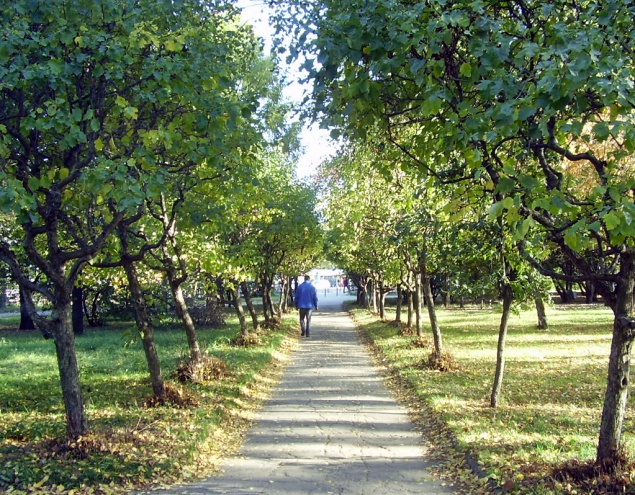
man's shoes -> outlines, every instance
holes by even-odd
[[[301,333],[301,337],[305,337],[305,333]]]

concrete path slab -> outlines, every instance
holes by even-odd
[[[310,339],[302,339],[293,354],[280,382],[256,418],[256,424],[248,433],[240,456],[226,460],[220,476],[158,492],[165,495],[242,494],[282,495],[343,494],[366,495],[416,494],[420,495],[454,493],[453,489],[432,478],[429,471],[432,461],[427,458],[420,434],[385,386],[381,377],[372,364],[368,352],[359,340],[352,320],[341,308],[342,294],[320,297],[320,310],[313,315]]]

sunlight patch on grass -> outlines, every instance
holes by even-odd
[[[460,447],[468,451],[494,480],[514,479],[520,468],[526,476],[568,459],[594,459],[605,386],[613,317],[610,309],[597,305],[578,305],[574,308],[549,308],[549,330],[536,330],[535,311],[522,311],[511,318],[506,351],[506,363],[502,404],[497,408],[490,408],[489,401],[494,375],[500,313],[497,309],[438,309],[445,350],[454,357],[458,365],[458,371],[442,373],[426,369],[422,364],[431,350],[409,346],[412,336],[401,336],[395,326],[378,321],[377,317],[362,309],[351,309],[356,322],[372,341],[382,363],[400,376],[403,383],[449,427]],[[630,395],[623,433],[624,445],[631,455],[635,454],[635,430],[632,411],[635,401]],[[430,336],[429,325],[425,325],[423,333]],[[548,493],[537,491],[515,493]],[[395,317],[389,311],[387,319]]]
[[[198,329],[198,337],[202,350],[224,361],[227,367],[227,377],[203,383],[172,383],[194,397],[199,405],[185,408],[166,406],[148,408],[143,405],[151,394],[146,364],[140,342],[125,346],[124,332],[129,326],[89,329],[76,339],[82,389],[91,430],[88,436],[69,446],[63,441],[66,426],[53,342],[44,340],[39,333],[9,331],[0,335],[0,412],[4,418],[0,425],[0,491],[10,489],[30,493],[49,493],[61,487],[62,492],[91,490],[94,494],[122,492],[134,488],[145,488],[213,474],[224,456],[236,452],[255,410],[276,381],[290,347],[288,336],[297,326],[296,318],[283,318],[281,329],[259,333],[260,345],[247,348],[232,346],[230,342],[240,332],[236,318],[228,318],[228,325],[221,329]],[[155,333],[165,381],[172,384],[171,375],[180,361],[189,355],[184,332],[179,327],[159,327]]]

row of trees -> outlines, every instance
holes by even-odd
[[[461,187],[442,186],[417,171],[393,169],[388,173],[381,173],[377,168],[385,161],[392,163],[398,158],[388,149],[362,143],[322,165],[320,175],[327,197],[325,215],[330,257],[346,268],[350,276],[359,288],[358,302],[372,308],[380,317],[385,318],[385,295],[396,288],[397,296],[396,321],[401,323],[404,304],[407,314],[406,327],[415,329],[417,336],[422,336],[424,304],[427,311],[434,342],[434,350],[428,361],[431,366],[443,368],[448,359],[444,351],[442,333],[436,315],[434,303],[441,299],[446,304],[452,299],[460,305],[466,300],[482,303],[503,297],[503,313],[500,326],[498,363],[495,384],[492,391],[491,404],[496,407],[500,400],[505,361],[504,351],[508,320],[514,302],[521,304],[532,300],[536,304],[539,328],[547,328],[545,303],[549,298],[550,280],[540,274],[518,255],[496,216],[488,211],[488,202],[484,196],[469,198]]]
[[[297,151],[297,124],[288,123],[289,105],[281,100],[281,85],[273,60],[263,55],[260,43],[232,5],[226,2],[143,0],[93,0],[34,2],[16,1],[0,13],[2,36],[0,43],[0,260],[22,291],[24,305],[38,329],[55,343],[69,437],[75,439],[88,431],[79,378],[71,313],[73,292],[82,287],[125,286],[131,300],[147,360],[154,394],[160,402],[166,393],[144,286],[149,281],[165,281],[169,286],[175,309],[182,321],[193,361],[202,357],[184,293],[185,281],[201,283],[219,279],[235,297],[236,311],[243,312],[237,289],[254,279],[263,287],[265,323],[271,323],[275,309],[269,296],[275,274],[289,276],[303,270],[320,247],[319,225],[313,211],[314,193],[295,181],[291,164]],[[52,309],[49,315],[38,312],[36,298]],[[242,318],[243,336],[249,330]]]
[[[486,246],[480,255],[494,263],[505,307],[509,307],[516,285],[531,268],[566,283],[591,283],[615,315],[606,390],[597,451],[597,463],[617,459],[630,377],[631,348],[634,340],[633,289],[635,282],[635,163],[635,75],[632,28],[635,7],[630,1],[549,2],[467,0],[456,2],[416,2],[384,0],[340,2],[317,0],[310,2],[284,1],[278,15],[279,26],[295,40],[290,56],[302,55],[313,87],[314,114],[355,146],[356,162],[370,162],[372,171],[391,177],[394,185],[352,224],[363,231],[368,213],[381,217],[401,209],[401,218],[365,241],[357,252],[349,250],[349,262],[399,273],[397,266],[390,268],[385,245],[376,246],[390,235],[400,239],[388,249],[399,251],[412,238],[414,249],[401,255],[403,265],[418,264],[424,276],[443,275],[448,266],[443,253],[457,254],[469,273],[472,246]],[[409,200],[393,200],[394,192],[410,182],[415,186]],[[466,217],[471,221],[462,229],[439,228]],[[363,183],[346,178],[349,187]],[[372,263],[361,262],[362,256],[371,257]],[[499,354],[505,340],[501,331]]]

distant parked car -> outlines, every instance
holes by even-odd
[[[327,289],[331,288],[331,284],[328,280],[324,279],[323,279],[312,282],[316,289]]]

